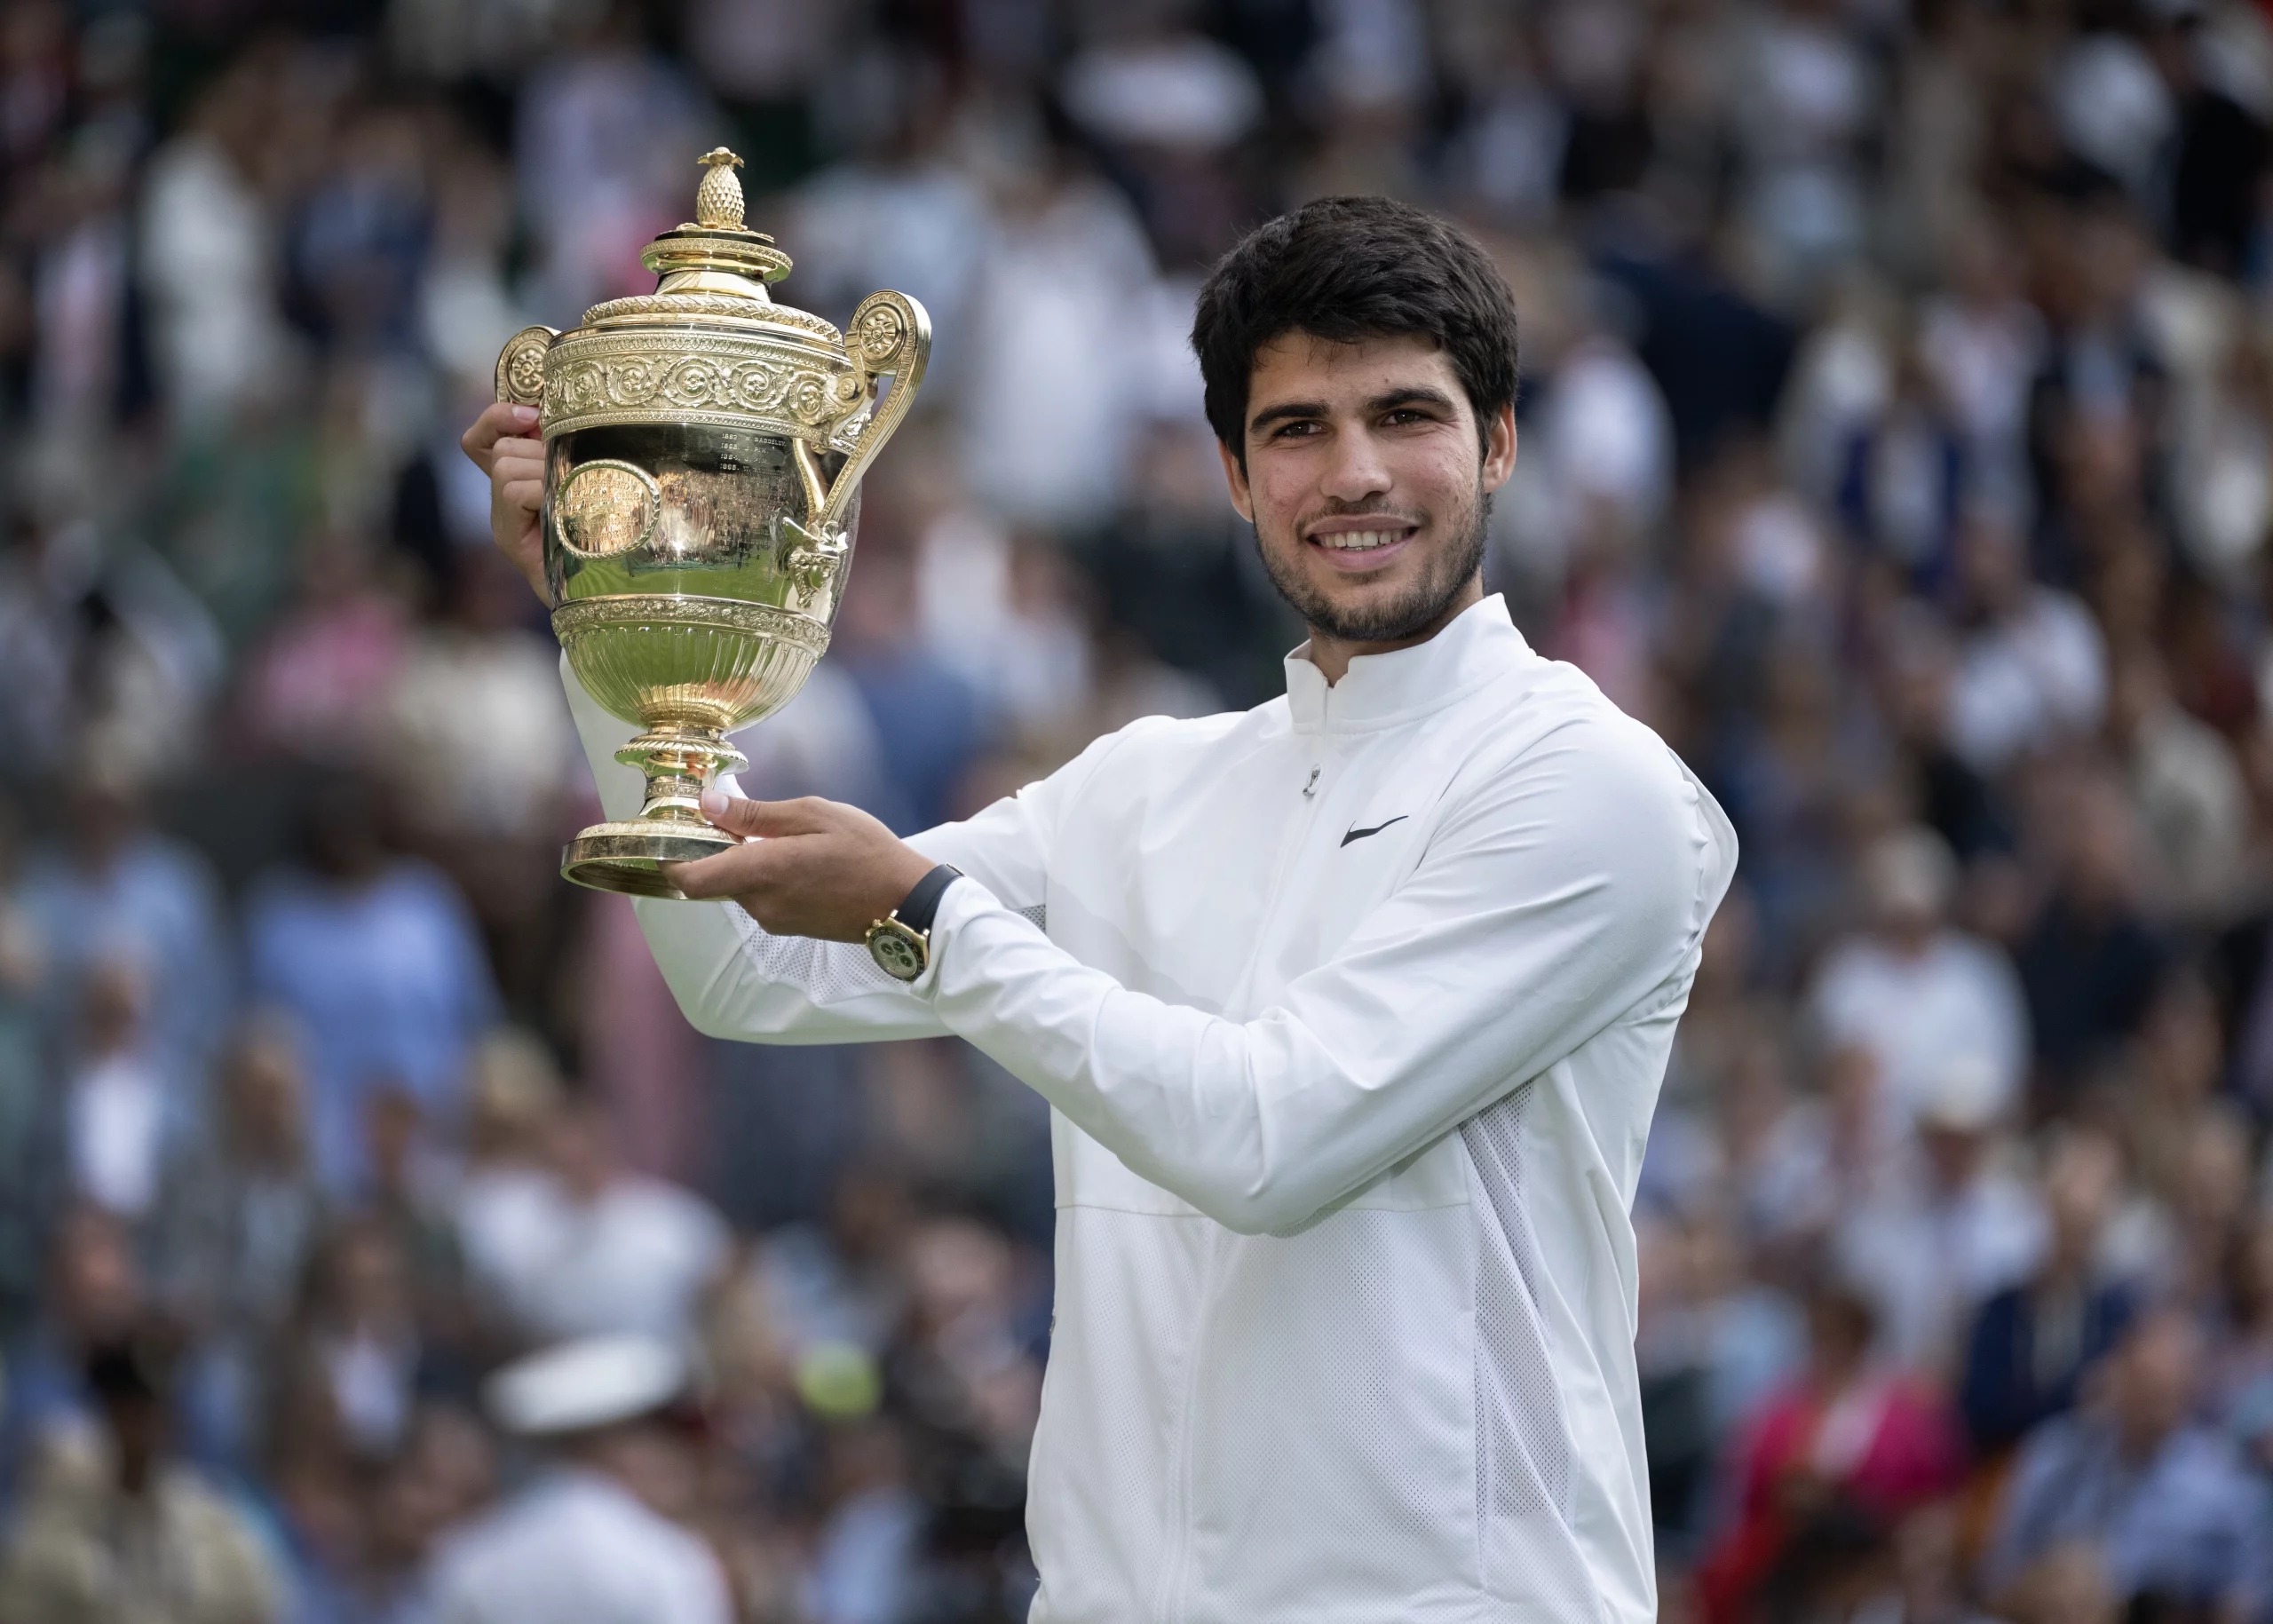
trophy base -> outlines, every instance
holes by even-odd
[[[703,824],[659,820],[636,820],[603,823],[587,828],[563,848],[560,872],[564,878],[587,888],[645,898],[686,899],[661,871],[661,865],[707,858],[734,848],[740,844],[733,836]]]

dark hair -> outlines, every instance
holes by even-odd
[[[1216,436],[1244,463],[1244,422],[1255,357],[1262,346],[1296,329],[1334,343],[1412,334],[1426,337],[1446,355],[1484,429],[1492,416],[1516,399],[1518,373],[1517,316],[1511,291],[1485,250],[1468,234],[1434,215],[1383,196],[1342,196],[1315,201],[1250,231],[1217,263],[1199,295],[1192,340],[1202,372],[1206,415]]]

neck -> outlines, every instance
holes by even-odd
[[[1404,637],[1382,639],[1348,639],[1315,626],[1309,627],[1308,660],[1322,672],[1329,686],[1339,683],[1353,658],[1393,652],[1423,644],[1439,634],[1445,626],[1484,598],[1481,572],[1472,577],[1442,611],[1422,628]]]

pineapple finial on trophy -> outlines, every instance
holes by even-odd
[[[742,229],[744,221],[744,197],[738,177],[733,172],[744,161],[723,146],[714,148],[698,160],[708,168],[697,193],[697,224],[707,228]]]

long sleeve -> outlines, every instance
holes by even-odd
[[[823,1043],[941,1035],[946,1029],[931,1006],[876,966],[863,945],[771,935],[734,903],[639,899],[632,905],[657,963],[688,1021],[708,1036],[773,1043]],[[909,844],[935,860],[952,862],[1016,907],[1034,907],[1043,899],[1043,872],[1031,806],[1023,796],[1004,800],[966,822],[945,825],[911,837]],[[563,658],[561,672],[576,728],[609,820],[636,817],[644,791],[640,773],[614,757],[636,730],[609,715],[585,693]]]
[[[1460,791],[1414,875],[1361,922],[1334,957],[1289,983],[1272,1008],[1238,1021],[1135,992],[1073,958],[977,884],[951,887],[934,925],[934,965],[916,985],[945,1024],[1017,1074],[1135,1171],[1238,1232],[1276,1232],[1300,1226],[1612,1024],[1679,1001],[1688,964],[1730,875],[1734,848],[1716,812],[1652,736],[1574,725]]]

